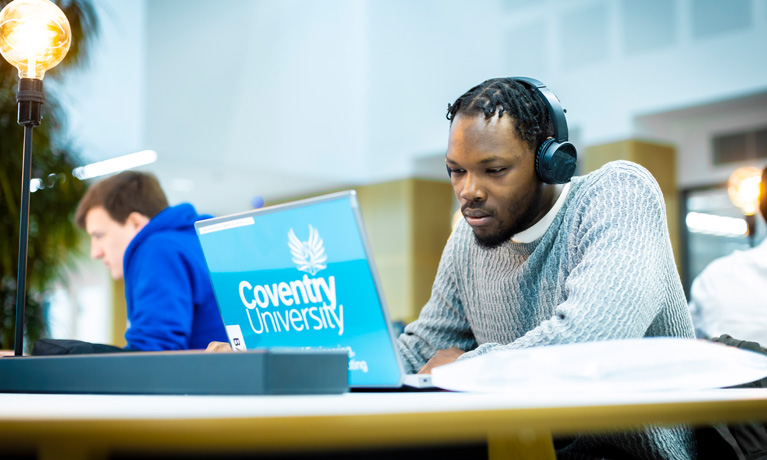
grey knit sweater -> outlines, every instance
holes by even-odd
[[[409,372],[415,372],[440,349],[455,347],[470,351],[460,358],[465,359],[495,350],[602,340],[659,336],[694,337],[691,321],[673,257],[666,222],[664,201],[657,183],[648,171],[636,164],[618,160],[588,175],[574,178],[564,204],[543,236],[532,243],[508,242],[490,251],[479,247],[468,224],[462,220],[449,240],[442,256],[430,299],[415,322],[409,324],[399,339],[400,350]],[[681,428],[669,429],[649,428],[645,431],[611,436],[582,436],[557,455],[565,459],[569,451],[579,459],[584,452],[598,458],[690,459],[694,457],[691,431]]]

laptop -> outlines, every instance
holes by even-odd
[[[351,388],[397,388],[405,385],[421,388],[431,386],[430,376],[405,374],[361,216],[355,190],[351,190],[217,218],[199,221],[195,225],[208,267],[217,302],[233,350],[244,350],[295,347],[309,349],[345,349],[348,353],[349,384]]]

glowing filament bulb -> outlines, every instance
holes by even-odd
[[[0,54],[10,63],[18,69],[20,78],[43,79],[45,71],[57,65],[65,56],[71,44],[71,32],[69,22],[61,10],[53,3],[47,0],[15,0],[0,11]]]
[[[728,194],[731,201],[738,208],[746,215],[753,215],[758,209],[761,178],[761,172],[758,168],[749,166],[737,169],[730,177],[728,181]]]

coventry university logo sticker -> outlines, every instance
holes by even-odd
[[[309,239],[306,241],[300,241],[291,227],[288,236],[288,243],[292,257],[292,261],[296,264],[299,271],[307,272],[313,276],[318,272],[326,268],[326,263],[327,257],[324,250],[323,241],[320,237],[318,231],[309,224]]]

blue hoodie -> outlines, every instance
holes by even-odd
[[[198,215],[192,204],[180,204],[163,210],[149,221],[147,225],[133,238],[126,250],[123,262],[126,302],[129,325],[125,335],[128,349],[147,351],[156,350],[204,349],[212,341],[228,341],[216,301],[201,247],[194,228],[195,221],[210,217]]]

